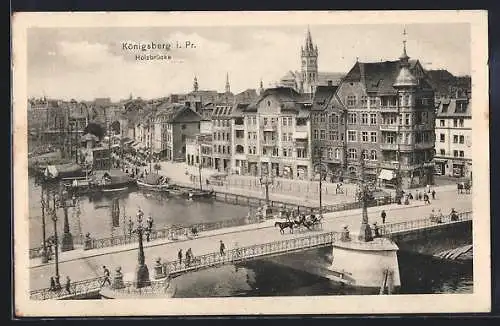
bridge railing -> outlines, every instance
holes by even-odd
[[[168,281],[162,280],[151,280],[150,285],[140,288],[136,288],[134,282],[128,281],[124,281],[124,287],[120,289],[113,289],[113,292],[131,295],[136,295],[140,296],[151,295],[162,294],[166,293],[169,289]]]
[[[435,216],[432,220],[430,217],[422,219],[415,220],[402,222],[398,223],[386,224],[379,227],[379,232],[381,236],[389,236],[395,233],[424,228],[445,224],[449,224],[454,223],[472,220],[472,211],[467,212],[457,213],[457,219],[453,221],[450,214],[442,217],[440,222],[438,222]]]
[[[167,272],[171,275],[207,267],[229,263],[233,263],[249,259],[300,250],[330,245],[335,241],[340,240],[340,233],[336,232],[328,232],[326,233],[315,234],[298,238],[295,238],[244,247],[240,247],[225,251],[223,254],[219,253],[211,253],[194,257],[189,263],[185,261],[171,261],[166,263]]]
[[[60,289],[52,290],[50,288],[46,288],[35,290],[30,292],[30,300],[42,300],[57,299],[66,297],[70,296],[83,295],[90,292],[94,291],[100,288],[103,281],[105,277],[98,277],[90,279],[84,280],[71,283],[69,293],[64,284],[60,284],[63,286]]]

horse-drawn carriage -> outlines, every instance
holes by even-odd
[[[322,220],[323,216],[319,215],[312,214],[308,215],[302,214],[293,217],[293,219],[291,218],[291,214],[283,216],[287,221],[282,222],[275,222],[275,227],[280,227],[280,233],[283,234],[285,229],[288,228],[290,229],[290,233],[293,233],[296,228],[299,232],[310,231],[315,231],[322,230]]]

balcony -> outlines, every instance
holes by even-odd
[[[380,149],[383,150],[398,150],[398,144],[394,143],[380,143]]]
[[[392,125],[384,124],[379,126],[380,130],[381,131],[385,131],[396,132],[398,128],[398,126],[396,125]]]
[[[398,107],[394,105],[392,106],[382,106],[382,105],[379,107],[380,111],[385,112],[396,112],[398,111]]]
[[[268,124],[263,124],[263,130],[266,131],[276,131],[277,129],[277,123],[266,123]]]
[[[295,132],[300,132],[300,133],[304,132],[308,133],[309,129],[307,125],[296,125],[295,128]]]
[[[234,138],[234,143],[236,144],[243,145],[245,141],[245,139],[243,138]]]
[[[262,143],[263,146],[268,147],[272,147],[277,146],[277,140],[275,139],[276,140],[270,139],[264,139],[264,141]]]
[[[234,124],[234,129],[237,130],[244,130],[245,128],[244,124]]]

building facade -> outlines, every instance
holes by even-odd
[[[353,177],[359,174],[359,156],[365,158],[367,174],[389,184],[400,176],[403,188],[433,184],[434,128],[435,121],[434,102],[434,93],[426,78],[423,68],[418,61],[410,61],[404,45],[403,55],[396,61],[369,63],[357,62],[338,87],[337,93],[346,109],[346,166],[348,175]]]
[[[212,144],[213,168],[221,172],[227,172],[230,170],[231,160],[232,135],[231,131],[232,123],[232,112],[233,106],[230,104],[220,104],[216,105],[211,117],[212,133]]]
[[[436,174],[457,177],[464,177],[472,179],[472,120],[471,103],[470,99],[466,97],[452,99],[448,98],[443,98],[437,103],[436,126],[436,152],[434,160]]]
[[[232,163],[233,171],[240,174],[259,176],[268,175],[292,179],[308,179],[312,176],[311,165],[311,145],[309,116],[311,103],[292,88],[279,87],[265,90],[253,103],[239,103],[234,107],[232,125]]]

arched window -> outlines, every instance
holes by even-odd
[[[349,173],[349,175],[354,176],[356,176],[356,167],[352,166],[351,165],[348,169]]]
[[[376,150],[372,150],[370,154],[370,159],[373,160],[377,160],[377,152]]]
[[[363,150],[362,153],[362,158],[365,160],[369,159],[369,155],[368,150]]]
[[[335,159],[340,159],[341,155],[341,152],[339,148],[336,148],[335,151]]]
[[[333,148],[329,148],[328,151],[328,158],[331,159],[333,158]]]

